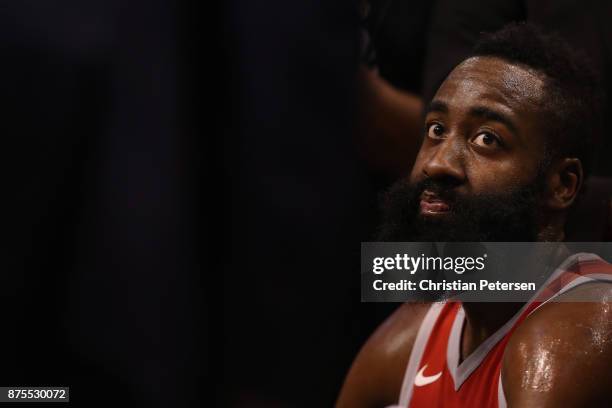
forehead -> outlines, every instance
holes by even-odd
[[[543,106],[544,101],[545,83],[544,75],[535,70],[519,64],[511,63],[496,57],[473,57],[464,61],[453,70],[439,88],[434,98],[445,102],[450,108],[476,104],[483,105],[492,105],[501,111],[510,111],[515,114],[525,114],[530,116]]]

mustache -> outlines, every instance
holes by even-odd
[[[412,187],[416,197],[421,197],[426,190],[441,199],[448,202],[456,202],[459,197],[455,189],[458,183],[456,183],[442,179],[438,180],[438,179],[427,178],[415,184]]]
[[[377,240],[390,242],[411,241],[524,241],[536,241],[538,202],[540,183],[536,180],[503,192],[491,192],[463,193],[458,189],[459,185],[451,180],[426,178],[419,181],[404,180],[397,182],[381,196],[381,221],[377,233]],[[421,216],[419,210],[424,191],[448,203],[452,209],[444,220],[428,219]]]
[[[441,199],[450,203],[455,203],[458,197],[458,193],[454,190],[455,184],[430,178],[426,178],[417,182],[411,182],[407,180],[402,180],[395,183],[379,197],[379,204],[384,214],[389,210],[400,211],[402,212],[416,207],[423,193],[427,191],[432,193]]]

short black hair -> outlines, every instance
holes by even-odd
[[[593,164],[595,152],[602,136],[604,95],[599,73],[594,69],[587,57],[574,50],[559,35],[546,33],[540,28],[530,23],[512,23],[493,33],[483,35],[475,46],[471,56],[488,56],[497,57],[512,63],[521,64],[545,74],[547,98],[545,108],[549,117],[546,126],[548,137],[547,150],[551,159],[560,155],[576,157],[581,160],[586,177]]]

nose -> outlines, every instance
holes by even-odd
[[[465,181],[465,175],[463,159],[463,147],[456,137],[450,136],[439,142],[431,151],[431,156],[425,162],[423,168],[423,173],[428,177],[434,179],[447,179],[459,184]]]

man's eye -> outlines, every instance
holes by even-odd
[[[485,132],[481,132],[473,139],[472,143],[478,146],[488,148],[493,147],[497,147],[501,146],[501,142],[498,137],[491,133]]]
[[[427,136],[431,138],[441,138],[444,132],[444,127],[439,124],[435,123],[430,125],[429,126],[427,132]]]

